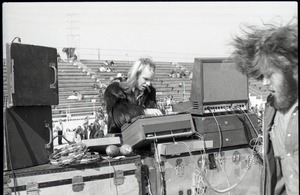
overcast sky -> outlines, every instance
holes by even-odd
[[[20,37],[23,44],[28,44],[55,47],[60,53],[62,48],[73,46],[77,48],[81,58],[98,58],[98,51],[100,51],[101,59],[119,58],[130,59],[135,59],[143,55],[152,56],[154,60],[175,61],[192,61],[196,57],[227,57],[230,53],[231,49],[229,44],[233,36],[240,33],[240,25],[245,24],[261,25],[265,23],[287,24],[294,17],[298,17],[297,6],[297,1],[286,1],[278,2],[273,2],[136,2],[93,2],[61,3],[57,2],[47,3],[3,3],[3,43],[9,43],[16,37]]]

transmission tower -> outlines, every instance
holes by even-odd
[[[68,14],[67,15],[67,24],[68,22],[67,29],[67,47],[72,48],[76,48],[77,57],[80,59],[80,55],[79,57],[80,51],[79,53],[80,47],[80,15],[77,13],[70,13]]]

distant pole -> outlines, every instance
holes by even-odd
[[[100,48],[98,48],[98,60],[100,60]]]
[[[183,85],[184,92],[183,97],[183,101],[185,101],[185,82],[184,80]]]

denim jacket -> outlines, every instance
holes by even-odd
[[[264,172],[265,176],[264,191],[264,195],[279,195],[283,194],[294,195],[299,194],[299,181],[298,138],[298,133],[299,129],[298,122],[298,105],[293,109],[288,124],[286,131],[283,135],[282,143],[280,143],[278,132],[281,130],[275,132],[274,128],[279,128],[274,126],[274,122],[275,116],[277,111],[272,107],[268,101],[265,108],[263,129],[264,135],[264,166],[265,170]]]

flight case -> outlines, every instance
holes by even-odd
[[[86,164],[71,165],[64,167],[49,164],[15,170],[14,173],[10,171],[4,172],[4,194],[15,194],[20,195],[24,194],[45,195],[72,195],[70,194],[83,195],[103,194],[112,195],[126,195],[130,194],[137,195],[144,195],[144,178],[142,169],[140,156],[136,156],[131,156],[120,159],[101,159],[97,162]]]

